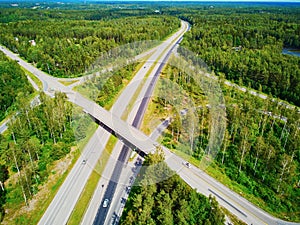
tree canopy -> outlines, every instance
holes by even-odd
[[[39,68],[48,73],[54,76],[61,77],[74,77],[86,72],[95,61],[102,54],[107,51],[123,44],[148,40],[162,40],[167,36],[179,28],[180,23],[177,18],[169,16],[144,16],[140,17],[128,17],[116,19],[97,20],[88,20],[80,19],[76,20],[62,19],[30,20],[30,19],[14,22],[0,24],[0,39],[1,43],[24,58],[29,62],[34,64]],[[85,14],[81,10],[80,14]]]
[[[299,8],[259,8],[218,8],[204,9],[180,15],[180,17],[189,21],[192,25],[191,30],[185,34],[182,44],[196,54],[207,63],[210,68],[217,74],[224,73],[226,78],[237,83],[241,82],[246,86],[250,86],[255,89],[260,89],[264,92],[288,101],[300,106],[300,57],[282,54],[283,48],[294,49],[300,49],[300,38]]]
[[[221,146],[217,149],[218,153],[214,161],[218,170],[223,173],[233,181],[237,182],[247,196],[256,196],[260,205],[263,201],[264,208],[277,216],[287,219],[299,221],[299,211],[300,163],[300,116],[298,108],[291,109],[270,97],[266,100],[253,95],[249,91],[243,92],[233,86],[226,86],[224,76],[221,76],[219,82],[223,92],[226,110],[226,118],[227,126]],[[170,109],[169,114],[173,119],[162,141],[165,146],[181,151],[199,160],[208,154],[207,147],[214,128],[208,99],[197,84],[194,78],[175,67],[167,66],[163,76],[177,83],[185,90],[184,95],[191,97],[196,105],[196,112],[199,119],[195,129],[200,131],[190,135],[187,130],[182,128],[188,116],[173,116],[180,113],[172,108],[172,102],[162,101],[157,97],[153,99],[153,103],[158,104],[157,108]],[[172,65],[179,65],[181,61],[177,61]],[[179,98],[175,92],[172,93],[175,98]],[[169,90],[163,89],[158,91],[165,92]]]
[[[18,113],[9,124],[8,131],[0,136],[0,179],[5,191],[0,188],[1,195],[0,202],[0,219],[3,218],[4,211],[2,207],[4,203],[19,205],[27,204],[29,199],[38,191],[39,187],[47,178],[50,172],[49,167],[53,161],[57,160],[65,156],[70,151],[70,147],[74,144],[75,137],[74,132],[71,126],[72,112],[72,104],[66,101],[66,95],[62,93],[56,93],[53,99],[41,92],[39,99],[40,99],[40,105],[34,107],[23,99],[22,104],[17,107]],[[8,183],[7,178],[11,178]]]
[[[21,96],[26,96],[33,93],[33,89],[31,85],[30,85],[24,72],[16,62],[12,60],[9,60],[0,50],[0,122],[5,118],[10,107],[14,104],[18,104]]]
[[[131,191],[123,213],[120,224],[154,224],[168,225],[177,224],[175,225],[187,224],[210,225],[208,224],[223,225],[224,223],[224,215],[220,209],[218,203],[214,197],[206,197],[190,187],[163,162],[164,158],[161,151],[157,151],[152,155],[148,155],[146,158],[140,173],[139,177]],[[160,180],[164,177],[169,177],[162,181]]]

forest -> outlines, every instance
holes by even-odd
[[[290,109],[276,100],[262,99],[247,92],[243,92],[232,86],[226,86],[224,74],[218,81],[222,89],[225,101],[227,126],[222,144],[214,161],[214,170],[218,170],[229,178],[241,188],[246,196],[253,196],[257,197],[254,202],[272,214],[287,220],[300,221],[299,213],[300,179],[300,115],[297,108]],[[214,129],[211,117],[211,111],[207,97],[195,81],[196,78],[191,76],[174,66],[168,66],[164,71],[162,77],[176,83],[185,90],[183,96],[189,96],[195,104],[195,111],[199,119],[196,125],[193,139],[184,127],[188,116],[180,117],[180,111],[174,107],[173,102],[157,97],[151,103],[157,105],[156,109],[170,109],[166,117],[172,115],[173,120],[164,135],[162,142],[165,146],[182,152],[196,160],[200,160],[208,154],[207,145]],[[180,98],[173,90],[166,90],[163,86],[158,86],[157,90],[168,96],[170,91],[175,98]],[[175,59],[174,65],[180,65],[180,61]]]
[[[132,4],[122,8],[117,5],[97,5],[94,10],[85,5],[63,5],[54,2],[51,6],[60,8],[46,10],[40,6],[36,9],[0,8],[0,43],[13,51],[40,69],[55,77],[77,77],[88,71],[104,52],[127,43],[148,40],[162,40],[180,27],[179,17],[191,23],[191,30],[185,34],[181,45],[199,56],[218,77],[225,101],[227,126],[224,139],[218,153],[211,166],[228,178],[243,191],[242,195],[248,198],[260,207],[274,215],[286,220],[300,221],[300,121],[298,108],[292,109],[279,102],[280,98],[300,107],[300,57],[281,54],[284,48],[300,50],[300,7],[276,7],[272,6],[238,7],[219,4],[209,4],[199,5],[190,3],[185,6],[167,4],[148,6],[144,9]],[[5,118],[11,106],[19,113],[13,118],[6,133],[0,136],[0,222],[5,214],[4,205],[26,205],[29,199],[38,191],[38,187],[46,181],[51,171],[48,170],[50,164],[68,154],[76,139],[84,139],[88,119],[77,115],[77,120],[72,122],[72,105],[66,101],[66,95],[57,92],[53,100],[40,92],[40,104],[33,107],[26,98],[34,91],[27,81],[25,74],[15,61],[8,60],[0,51],[0,121]],[[163,157],[158,154],[147,158],[145,164],[160,162],[152,169],[141,171],[141,178],[136,182],[142,185],[133,187],[122,221],[123,225],[133,221],[152,224],[223,224],[224,217],[218,208],[215,199],[205,197],[197,193],[175,175],[161,183],[146,185],[156,175],[163,173],[173,174],[163,161]],[[163,138],[162,143],[171,149],[178,149],[196,161],[207,155],[206,149],[213,127],[208,99],[192,77],[175,67],[167,66],[161,77],[168,79],[182,87],[187,95],[195,102],[199,130],[193,138],[182,128],[186,121],[186,117],[182,116],[164,99],[154,98],[152,103],[157,105],[156,114],[170,112],[174,117]],[[112,103],[112,99],[130,79],[137,65],[132,64],[105,78],[94,76],[80,88],[84,91],[91,89],[88,94],[99,104],[105,107]],[[268,99],[264,100],[225,84],[225,79],[246,87],[255,89],[270,95]],[[159,87],[161,92],[170,96],[177,97],[170,90]],[[154,13],[154,9],[160,9],[160,14]],[[173,65],[181,63],[177,61]]]
[[[91,65],[105,52],[123,44],[148,40],[162,40],[180,27],[180,23],[179,19],[169,16],[144,16],[124,17],[116,19],[111,18],[98,20],[72,19],[60,19],[60,18],[40,20],[31,20],[29,14],[27,19],[6,23],[1,23],[0,36],[0,43],[5,46],[42,70],[53,76],[60,77],[74,77],[79,76],[88,71]],[[77,11],[77,14],[84,15],[85,11]],[[39,15],[40,11],[32,11],[32,13]],[[70,15],[69,11],[59,13]]]
[[[45,182],[50,172],[48,168],[50,167],[52,162],[65,156],[70,151],[70,147],[74,145],[75,138],[84,138],[84,134],[78,128],[81,119],[79,117],[75,125],[72,121],[73,117],[73,108],[72,104],[66,101],[66,94],[56,92],[53,99],[43,93],[39,95],[40,105],[33,105],[24,99],[22,102],[24,104],[18,106],[18,115],[11,121],[7,132],[0,136],[0,181],[5,191],[1,188],[0,211],[0,222],[3,218],[4,214],[4,203],[9,208],[10,204],[16,206],[27,204],[30,198],[38,192],[39,186]],[[74,133],[74,125],[77,132]]]
[[[212,8],[204,9],[181,14],[180,18],[187,20],[191,23],[192,28],[189,32],[185,34],[182,45],[198,55],[217,74],[224,73],[227,79],[246,86],[250,86],[256,90],[260,89],[264,92],[300,106],[300,57],[282,54],[283,48],[300,50],[300,28],[299,7],[291,8],[254,7],[244,8]]]
[[[28,3],[22,7],[20,4],[18,8],[6,7],[0,2],[0,22],[3,23],[15,22],[25,20],[68,20],[87,20],[91,21],[96,20],[107,20],[132,16],[157,15],[152,8],[143,8],[139,6],[135,5],[123,4],[114,5],[96,4],[91,5],[69,4],[61,4],[53,2],[42,2],[38,5],[32,3]],[[36,9],[32,9],[32,7],[36,7]]]
[[[16,62],[12,60],[9,60],[0,50],[0,76],[1,74],[0,83],[0,122],[7,116],[8,116],[8,112],[13,111],[12,107],[13,108],[20,104],[21,104],[20,99],[23,96],[28,96],[33,93],[33,89],[31,85],[30,85],[24,72]]]
[[[136,181],[131,191],[123,213],[121,219],[120,224],[124,225],[139,224],[149,224],[153,225],[157,224],[166,225],[180,224],[201,225],[224,225],[225,219],[223,212],[221,211],[215,198],[210,196],[209,199],[203,195],[198,193],[183,181],[175,172],[170,169],[164,161],[163,151],[159,149],[153,154],[146,156],[143,166]],[[165,177],[169,178],[159,182],[157,182]]]

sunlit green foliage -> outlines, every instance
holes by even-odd
[[[264,92],[296,104],[300,107],[300,57],[293,56],[282,54],[283,48],[300,49],[300,42],[299,8],[266,8],[250,7],[248,8],[214,8],[195,11],[181,15],[181,17],[188,20],[192,25],[192,29],[185,36],[182,45],[190,49],[207,63],[210,68],[214,70],[218,75],[220,72],[224,73],[227,79],[239,83],[258,89],[261,87]]]
[[[99,76],[95,75],[88,79],[78,88],[79,92],[84,94],[87,97],[97,102],[100,106],[105,107],[112,103],[116,96],[124,86],[126,84],[127,84],[134,74],[134,71],[138,64],[134,63],[121,68],[116,71],[108,72]]]
[[[5,196],[1,190],[0,206],[1,205],[5,202],[8,204],[18,204],[27,203],[32,196],[37,193],[39,185],[43,183],[47,178],[50,172],[49,167],[53,161],[57,160],[69,153],[71,147],[74,143],[75,138],[73,130],[71,126],[72,112],[72,104],[66,101],[66,95],[62,93],[56,93],[53,99],[41,93],[39,98],[41,103],[34,107],[24,101],[22,105],[18,107],[18,115],[13,118],[9,125],[8,131],[4,136],[0,136],[0,182],[4,183],[8,177],[8,171],[11,179],[8,186],[5,187]]]
[[[222,145],[220,147],[219,152],[215,160],[217,164],[231,180],[235,181],[242,186],[246,193],[259,197],[262,201],[266,203],[266,209],[285,219],[295,220],[299,220],[299,213],[300,161],[300,115],[297,109],[288,109],[285,104],[280,104],[275,100],[265,100],[253,95],[248,92],[242,92],[233,87],[226,86],[222,77],[219,81],[223,91],[225,100],[227,127]],[[193,78],[178,69],[174,67],[167,67],[165,75],[170,80],[179,84],[197,104],[197,113],[199,120],[197,136],[194,137],[193,147],[191,148],[189,142],[185,135],[186,131],[181,127],[187,116],[177,117],[173,117],[173,121],[167,129],[169,129],[163,140],[163,144],[171,148],[175,148],[187,154],[189,154],[196,159],[200,159],[207,154],[207,146],[211,135],[212,127],[211,112],[206,97],[201,91]],[[172,107],[170,103],[153,99],[157,104],[161,104],[161,107],[170,108]],[[195,95],[195,90],[197,90],[198,95]]]
[[[145,40],[161,40],[174,31],[180,26],[179,19],[168,16],[157,16],[145,17],[133,17],[95,21],[81,20],[52,20],[50,19],[41,21],[33,20],[29,20],[14,22],[0,24],[0,42],[4,45],[41,69],[46,72],[54,76],[61,77],[65,76],[70,77],[78,76],[82,73],[86,72],[99,56],[104,52],[123,44]]]
[[[0,51],[0,122],[4,119],[7,114],[6,113],[13,104],[20,104],[19,99],[20,101],[21,96],[26,96],[33,92],[33,89],[29,83],[24,72],[17,63],[17,62],[10,60]]]
[[[224,224],[224,215],[221,211],[215,198],[210,197],[208,198],[198,193],[189,186],[163,162],[164,158],[158,150],[157,152],[152,155],[148,155],[143,165],[148,167],[143,167],[139,174],[139,178],[136,182],[131,191],[123,213],[120,224],[142,224],[159,224],[163,225],[184,224],[192,224],[207,225],[211,224],[220,225]]]

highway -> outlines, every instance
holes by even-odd
[[[223,185],[208,175],[203,171],[193,166],[190,168],[183,167],[181,158],[171,153],[166,149],[164,147],[165,153],[167,156],[166,162],[170,168],[174,170],[179,176],[193,188],[197,188],[197,191],[207,196],[211,195],[215,196],[219,203],[240,219],[248,224],[259,225],[259,224],[266,225],[281,225],[286,224],[295,225],[300,223],[295,223],[283,221],[278,219],[271,216],[267,213],[255,206],[244,198]]]
[[[141,122],[150,97],[163,65],[167,60],[171,52],[180,39],[183,34],[188,28],[188,24],[184,23],[182,25],[183,29],[182,29],[174,35],[176,41],[172,44],[168,43],[165,47],[158,50],[150,57],[135,77],[134,79],[122,93],[114,105],[112,109],[113,114],[121,116],[120,112],[125,112],[127,105],[123,102],[130,103],[125,101],[130,98],[131,100],[132,96],[125,93],[133,88],[137,89],[139,84],[142,80],[155,61],[159,61],[150,72],[150,74],[134,104],[134,106],[129,115],[127,122],[138,128]],[[126,183],[126,177],[129,178],[128,176],[122,176],[122,181],[119,180],[122,173],[123,168],[127,166],[128,157],[131,152],[128,146],[124,145],[119,141],[113,151],[113,155],[119,155],[117,159],[108,163],[108,170],[104,171],[105,176],[101,179],[99,183],[109,183],[102,198],[101,203],[106,199],[109,199],[109,204],[107,208],[100,204],[94,223],[95,224],[108,224],[115,213],[114,207],[109,207],[112,205],[119,205],[116,203],[120,200],[115,194],[117,189],[122,189],[123,184]],[[87,211],[87,215],[95,214],[95,208],[89,208]],[[90,217],[84,216],[88,219],[83,220],[83,224],[88,224],[90,221]],[[130,174],[130,166],[125,173]],[[96,190],[95,197],[100,195]],[[92,201],[99,201],[99,199],[93,198]],[[144,76],[139,76],[140,71]],[[95,203],[91,203],[92,206],[96,205]],[[99,189],[99,193],[104,190]],[[136,82],[138,78],[140,82]],[[112,174],[110,175],[111,170]]]
[[[215,192],[220,194],[218,195],[223,197],[228,202],[223,202],[226,208],[242,220],[250,224],[278,224],[277,219],[269,215],[249,202],[214,180],[203,172],[194,168],[197,173],[190,173],[190,171],[180,172],[182,167],[182,159],[173,154],[168,150],[164,148],[166,156],[166,161],[170,167],[178,173],[190,186],[198,188],[199,192],[206,194],[213,192],[208,192],[207,183],[210,182],[214,188],[209,188]],[[159,144],[152,140],[143,133],[118,118],[113,116],[109,117],[110,114],[98,106],[95,106],[93,112],[89,113],[100,121],[107,121],[104,123],[124,140],[128,145],[132,145],[146,153],[151,153],[155,148],[155,146]],[[246,216],[241,215],[239,211],[235,210],[241,208],[248,209],[245,214]],[[295,223],[290,223],[281,221],[281,224],[297,224]],[[223,200],[217,197],[221,205]],[[86,104],[81,106],[87,108]],[[80,101],[76,102],[80,104]]]
[[[108,133],[99,128],[98,130],[99,134],[92,140],[96,139],[95,144],[87,148],[89,150],[84,150],[87,161],[87,165],[83,166],[79,163],[83,160],[79,160],[74,167],[75,168],[79,167],[81,172],[77,178],[73,173],[69,173],[71,178],[66,180],[60,189],[59,192],[48,208],[46,212],[40,221],[40,224],[62,224],[66,223],[74,207],[87,180],[103,150],[109,137]],[[140,83],[147,72],[144,68],[137,73],[131,84],[124,90],[124,94],[119,99],[115,104],[111,111],[116,110],[112,118],[110,113],[106,111],[105,118],[111,118],[112,124],[115,120],[115,118],[120,118],[126,106]],[[68,89],[67,94],[70,100],[71,101],[78,105],[84,106],[85,111],[91,114],[98,113],[97,109],[103,110],[97,106],[94,102],[84,99],[80,94],[74,93]],[[151,61],[149,67],[161,53],[165,49],[164,45],[168,47],[169,41],[168,41],[152,55],[154,58],[150,58]],[[123,152],[120,157],[125,157]],[[78,181],[77,183],[71,182],[74,180]],[[66,196],[70,197],[65,201]],[[177,36],[172,36],[171,39]],[[68,191],[63,192],[64,189]],[[89,152],[95,152],[92,154]]]
[[[216,196],[219,202],[239,218],[249,224],[298,224],[281,221],[271,216],[255,206],[237,194],[228,189],[200,170],[194,167],[189,169],[182,166],[182,159],[172,153],[168,149],[164,148],[167,164],[174,170],[191,186],[197,188],[198,191],[206,195],[212,194]],[[67,87],[64,86],[48,75],[40,71],[31,65],[23,61],[16,55],[5,49],[5,53],[12,58],[19,60],[19,64],[34,74],[43,82],[44,88],[47,94],[51,95],[52,93],[48,91],[48,87],[56,90],[60,90],[66,93],[71,101],[85,109],[85,111],[101,122],[102,126],[106,129],[114,131],[127,145],[138,148],[146,153],[149,153],[154,150],[157,143],[134,127],[129,125],[114,114],[105,110],[93,102],[86,99],[79,94],[72,91]],[[39,224],[65,224],[68,218],[69,211],[75,204],[89,175],[90,171],[94,168],[92,160],[97,161],[97,157],[94,157],[90,154],[95,154],[96,150],[95,146],[98,146],[99,142],[105,143],[105,138],[102,137],[101,133],[96,133],[88,145],[85,149],[81,158],[76,164],[59,191],[62,193],[58,198],[62,200],[57,202],[53,201],[50,206],[56,210],[51,213],[46,212]],[[71,191],[63,188],[66,182],[71,186],[75,188],[70,198],[66,197]],[[88,165],[82,165],[82,159],[88,157]]]

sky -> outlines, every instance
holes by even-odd
[[[300,3],[300,0],[86,0],[86,1],[91,2],[95,1],[100,2],[102,1],[105,2],[115,1],[122,2],[134,1],[141,2],[147,1],[148,2],[159,2],[163,1],[164,2],[183,2],[187,1],[191,2],[212,2],[210,3],[217,2],[287,2]],[[10,2],[14,3],[21,2],[26,2],[26,0],[0,0],[0,2]],[[85,0],[74,0],[74,2],[83,1]],[[56,0],[58,1],[64,2],[64,0]],[[68,0],[69,2],[73,0]],[[52,0],[52,2],[55,1],[55,0]],[[34,0],[30,0],[28,1],[32,1]],[[37,2],[39,1],[37,0],[36,0]]]
[[[178,2],[188,1],[201,2],[300,2],[300,0],[132,0],[133,1],[143,1],[152,2],[150,1],[157,2],[161,1]],[[115,1],[125,1],[127,2],[131,0],[128,0],[112,0]],[[102,1],[100,0],[87,0],[90,1]],[[110,1],[108,0],[101,0],[104,1]]]
[[[300,3],[300,0],[132,0],[133,1],[137,1],[144,2],[142,1],[153,2],[159,2],[163,1],[170,2],[182,2],[187,1],[192,2],[190,1],[197,2],[231,2],[295,2]],[[122,2],[122,1],[127,2],[131,0],[113,0],[113,1],[117,1]],[[86,0],[89,1],[110,1],[108,0]]]

